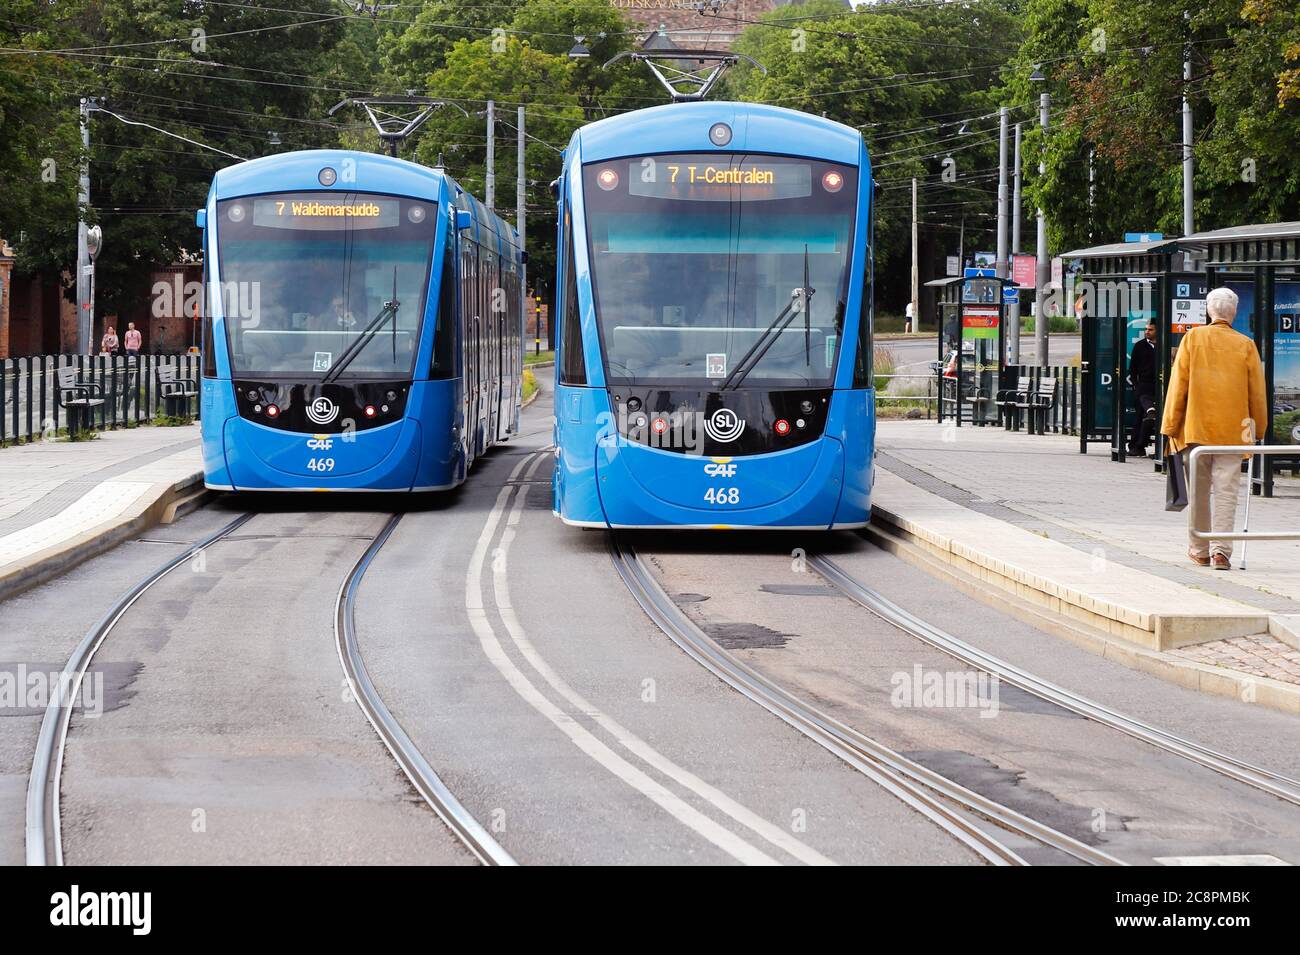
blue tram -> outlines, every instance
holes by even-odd
[[[517,233],[441,171],[380,155],[339,150],[288,152],[219,170],[197,223],[204,229],[205,300],[203,323],[202,440],[206,487],[241,491],[430,491],[459,485],[477,456],[518,430],[522,387],[524,261]]]
[[[832,529],[863,527],[869,518],[875,424],[872,379],[872,179],[866,148],[857,130],[801,112],[747,103],[697,102],[650,108],[595,122],[574,132],[558,183],[559,217],[554,512],[569,525],[623,528],[650,527]]]

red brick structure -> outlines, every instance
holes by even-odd
[[[729,50],[737,37],[750,24],[742,21],[754,21],[761,15],[781,6],[792,6],[789,0],[726,0],[716,7],[716,15],[709,0],[610,0],[611,4],[622,11],[632,21],[643,26],[650,32],[663,26],[672,42],[679,47]]]
[[[78,333],[76,304],[68,298],[59,282],[42,275],[30,276],[16,274],[13,250],[0,240],[0,359],[47,354],[70,354],[75,352]],[[143,337],[145,351],[174,353],[187,349],[197,333],[193,316],[182,315],[179,305],[173,306],[169,295],[164,307],[155,309],[154,288],[161,284],[173,290],[178,277],[182,286],[202,281],[202,265],[185,263],[154,271],[131,305],[120,314],[98,312],[91,338],[92,351],[96,351],[106,325],[113,325],[121,338],[129,322],[134,322]]]

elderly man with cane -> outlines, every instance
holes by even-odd
[[[1161,432],[1169,438],[1171,452],[1185,452],[1184,462],[1197,445],[1253,445],[1261,429],[1267,425],[1268,415],[1263,365],[1253,341],[1231,328],[1237,310],[1238,296],[1228,288],[1215,288],[1207,297],[1209,324],[1188,330],[1177,352],[1166,397]],[[1232,541],[1226,540],[1200,541],[1190,533],[1197,528],[1232,533],[1241,481],[1241,460],[1250,453],[1224,455],[1202,456],[1197,463],[1196,496],[1188,510],[1190,557],[1194,563],[1220,570],[1231,570]]]

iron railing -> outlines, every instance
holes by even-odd
[[[68,426],[68,412],[60,403],[60,371],[75,370],[78,384],[95,385],[104,402],[78,412],[78,429],[107,430],[143,424],[160,414],[181,410],[187,415],[198,416],[198,399],[187,400],[179,408],[175,400],[165,401],[158,382],[158,368],[175,368],[177,378],[198,381],[201,370],[201,356],[193,354],[172,355],[98,356],[45,355],[0,360],[0,446],[53,436]]]
[[[1296,445],[1243,445],[1239,446],[1221,445],[1202,445],[1192,448],[1186,462],[1186,475],[1189,503],[1195,501],[1198,489],[1196,471],[1201,456],[1233,454],[1244,458],[1248,455],[1274,456],[1279,455],[1293,457],[1298,453]],[[1190,535],[1199,540],[1300,540],[1300,529],[1273,531],[1250,531],[1245,528],[1240,532],[1216,532],[1193,527]],[[1247,506],[1252,492],[1248,485],[1247,492]],[[1247,527],[1249,519],[1249,509],[1247,508]]]

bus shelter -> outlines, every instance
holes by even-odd
[[[1156,344],[1159,357],[1159,379],[1156,391],[1155,464],[1157,471],[1163,466],[1163,442],[1158,427],[1174,351],[1190,325],[1204,320],[1205,274],[1194,271],[1192,258],[1183,251],[1180,240],[1162,239],[1108,244],[1063,253],[1063,260],[1076,262],[1073,305],[1081,320],[1081,373],[1082,413],[1079,431],[1081,453],[1087,453],[1089,443],[1108,443],[1113,461],[1125,462],[1131,429],[1138,423],[1137,401],[1129,382],[1129,363],[1134,344],[1144,336],[1149,321],[1156,322]]]
[[[1014,286],[1013,281],[996,277],[992,269],[967,269],[964,276],[933,280],[924,284],[936,290],[938,358],[935,367],[939,380],[938,420],[952,419],[959,427],[964,422],[982,426],[999,423],[1001,414],[996,402],[1001,383],[1002,358],[1005,354],[1007,288]]]
[[[1300,467],[1300,221],[1242,226],[1194,234],[1179,242],[1205,260],[1207,287],[1230,286],[1240,298],[1234,328],[1254,339],[1263,361],[1269,408],[1269,421],[1259,437],[1265,444],[1298,446],[1296,457],[1257,456],[1252,466],[1252,493],[1273,496],[1275,471],[1284,467],[1294,474]]]

